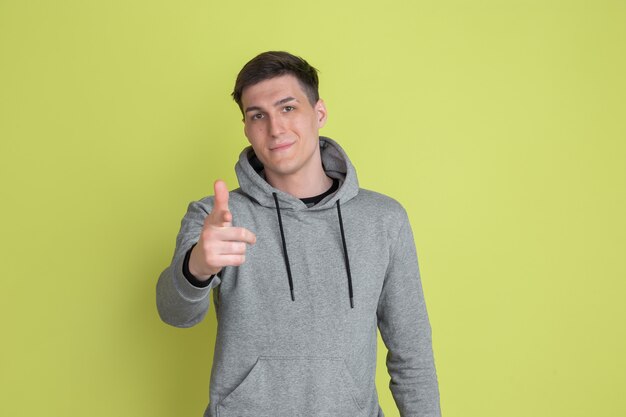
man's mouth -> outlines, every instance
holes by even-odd
[[[295,143],[293,142],[284,142],[286,143],[277,144],[270,148],[270,151],[280,151],[285,150],[292,146]]]

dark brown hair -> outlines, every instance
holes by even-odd
[[[234,89],[231,95],[243,113],[242,101],[242,96],[243,90],[247,87],[258,83],[262,81],[287,74],[290,74],[296,77],[312,106],[316,104],[319,99],[317,70],[301,58],[284,51],[268,51],[258,55],[244,65],[237,77]]]

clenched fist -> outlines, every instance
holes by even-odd
[[[189,263],[189,270],[198,280],[205,280],[218,273],[225,266],[239,266],[245,262],[246,244],[255,244],[256,236],[246,228],[232,226],[232,215],[228,207],[229,193],[224,181],[218,180],[214,184],[214,207],[210,214],[206,216],[198,242],[191,252]]]

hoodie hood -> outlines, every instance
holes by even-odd
[[[327,176],[339,180],[339,188],[335,193],[331,194],[314,206],[309,208],[298,198],[272,187],[264,178],[263,172],[264,168],[250,145],[242,151],[236,164],[235,169],[240,188],[248,197],[264,207],[276,208],[275,194],[281,210],[292,210],[296,211],[305,210],[315,211],[333,208],[338,200],[345,203],[357,195],[359,186],[355,169],[345,152],[335,141],[327,137],[319,136],[319,142],[322,164]]]

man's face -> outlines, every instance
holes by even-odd
[[[327,113],[322,99],[312,106],[296,77],[292,75],[284,75],[259,82],[244,89],[242,95],[242,105],[244,113],[244,132],[259,159],[263,164],[268,177],[285,179],[290,176],[315,172],[315,164],[321,164],[319,152],[319,129],[325,124]]]

